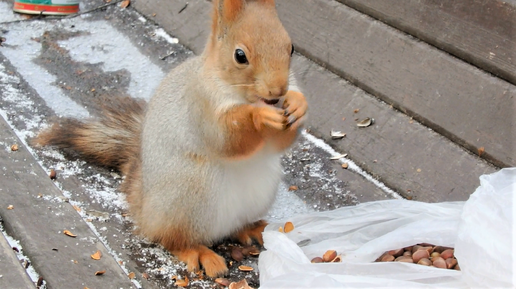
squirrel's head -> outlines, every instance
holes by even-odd
[[[268,103],[274,102],[287,92],[288,86],[290,63],[294,47],[288,34],[281,23],[276,12],[274,0],[215,0],[213,17],[212,32],[206,48],[205,55],[210,67],[215,68],[220,78],[232,86],[250,102],[263,100]]]

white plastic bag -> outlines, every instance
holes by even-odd
[[[264,245],[267,250],[260,255],[259,263],[261,288],[327,288],[406,287],[451,287],[456,288],[512,286],[512,199],[516,181],[516,169],[505,169],[497,173],[481,177],[481,185],[467,202],[428,203],[400,200],[381,201],[361,204],[354,207],[346,207],[332,211],[294,217],[290,219],[295,226],[295,230],[287,234],[277,232],[282,223],[269,224],[264,233]],[[443,246],[455,247],[458,260],[463,271],[450,270],[398,262],[372,262],[385,251],[413,245],[417,243],[430,243]],[[342,257],[342,263],[313,264],[309,261],[314,257],[321,256],[328,249],[336,250]],[[477,258],[484,258],[481,263]]]

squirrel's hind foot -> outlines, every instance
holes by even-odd
[[[267,222],[263,220],[259,220],[259,221],[253,223],[245,227],[236,233],[233,237],[235,239],[240,243],[243,245],[251,245],[253,240],[257,242],[261,245],[263,245],[263,239],[262,234],[265,228],[268,224]]]
[[[198,247],[188,249],[171,251],[180,260],[187,264],[187,270],[191,272],[197,272],[200,268],[199,264],[201,264],[204,269],[207,276],[212,277],[219,277],[223,276],[228,273],[228,268],[227,268],[225,259],[211,250],[207,247],[202,245],[196,246]]]

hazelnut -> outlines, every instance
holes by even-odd
[[[326,262],[330,262],[337,257],[337,252],[334,250],[329,250],[325,252],[322,258],[323,261]]]

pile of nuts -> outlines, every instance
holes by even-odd
[[[406,262],[446,269],[451,269],[460,270],[458,262],[454,255],[454,249],[449,247],[437,246],[425,243],[421,243],[413,246],[388,251],[381,255],[375,262],[389,262],[393,261],[398,262]]]
[[[337,253],[335,250],[329,250],[325,252],[322,257],[314,257],[311,261],[311,263],[332,263],[341,262],[341,258]]]

